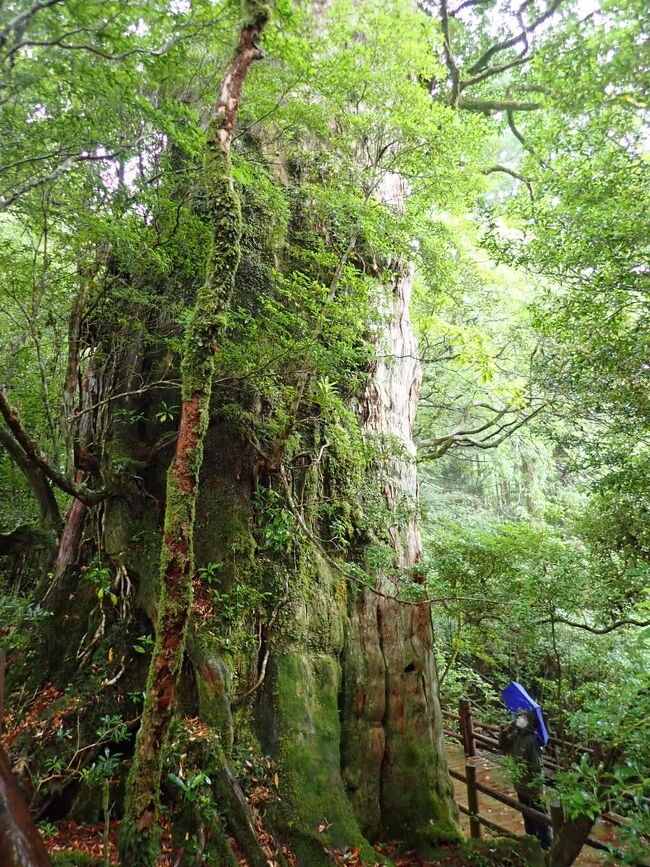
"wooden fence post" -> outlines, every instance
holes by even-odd
[[[550,814],[553,832],[554,836],[558,836],[564,823],[564,816],[561,804],[557,802],[552,802],[550,805]]]
[[[474,732],[471,711],[471,705],[468,699],[461,699],[459,711],[460,718],[460,726],[465,756],[472,759],[476,754],[476,746],[474,738]]]
[[[466,762],[465,767],[465,772],[467,791],[468,807],[470,815],[470,836],[473,838],[481,838],[481,826],[479,818],[478,820],[479,809],[478,791],[476,785],[476,766],[471,762]]]

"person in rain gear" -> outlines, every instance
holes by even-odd
[[[503,753],[515,759],[514,783],[519,803],[546,814],[546,809],[541,799],[543,782],[540,748],[535,734],[537,723],[535,711],[520,711],[517,718],[509,724],[501,727],[499,735],[499,746]],[[552,840],[550,827],[524,814],[524,821],[526,833],[537,838],[544,850],[550,849]]]

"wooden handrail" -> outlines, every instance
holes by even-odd
[[[445,717],[449,719],[453,719],[459,721],[461,717],[457,714],[448,711],[442,710],[442,716]]]
[[[480,792],[509,807],[524,815],[528,816],[545,825],[552,826],[552,820],[548,815],[526,805],[520,803],[514,799],[476,780],[475,773],[462,774],[455,770],[449,769],[450,776],[467,785],[468,801],[472,800],[472,809],[456,801],[459,810],[470,817],[470,825],[473,837],[480,836],[476,832],[476,822],[499,832],[514,836],[513,833],[482,816],[479,811],[477,793]],[[601,851],[610,851],[610,846],[592,837],[588,837],[585,844],[594,849]],[[603,814],[603,818],[619,826],[625,826],[621,820],[611,814]],[[466,771],[475,771],[474,765],[471,761],[466,763]],[[646,862],[639,862],[639,867],[650,867]]]
[[[447,729],[443,729],[443,733],[447,736],[456,740],[462,743],[462,736],[458,733]]]
[[[552,824],[549,816],[520,803],[512,798],[486,786],[476,781],[476,788],[477,790],[510,807],[523,814],[549,825]],[[450,776],[464,783],[467,783],[466,776],[450,768]]]

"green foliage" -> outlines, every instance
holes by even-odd
[[[283,497],[277,492],[269,488],[258,488],[254,497],[254,507],[258,513],[258,519],[261,529],[264,545],[273,551],[280,552],[289,550],[295,538],[296,532],[296,520],[294,515],[285,507]]]
[[[31,630],[52,616],[52,612],[39,603],[31,601],[30,596],[16,595],[6,595],[3,591],[0,597],[0,620],[4,625],[2,632],[2,645],[9,652],[17,650],[25,651],[29,654],[32,641]]]
[[[111,569],[106,566],[101,566],[97,564],[92,564],[85,573],[85,580],[92,584],[95,590],[98,599],[102,601],[105,597],[110,600],[113,605],[117,605],[118,599],[116,595],[113,591],[113,582],[114,578]]]
[[[210,788],[212,784],[211,780],[208,775],[203,772],[199,771],[190,774],[185,779],[173,773],[168,773],[168,778],[180,789],[182,796],[189,804],[194,805],[203,810],[209,809],[216,810],[217,806],[214,802]]]

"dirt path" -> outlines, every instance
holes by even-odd
[[[519,812],[482,793],[479,793],[479,808],[481,814],[518,835],[525,834],[523,819]],[[497,757],[487,752],[481,752],[476,764],[477,780],[504,794],[517,798],[509,779],[500,772]],[[604,867],[604,865],[616,865],[620,863],[586,846],[575,863],[581,867]],[[450,768],[464,774],[465,759],[461,745],[447,743],[447,755]],[[464,784],[452,778],[456,800],[467,807],[467,792]],[[609,828],[599,822],[592,835],[601,840],[608,839]],[[469,818],[461,813],[461,825],[465,833],[469,834]],[[484,827],[482,833],[489,833]]]

